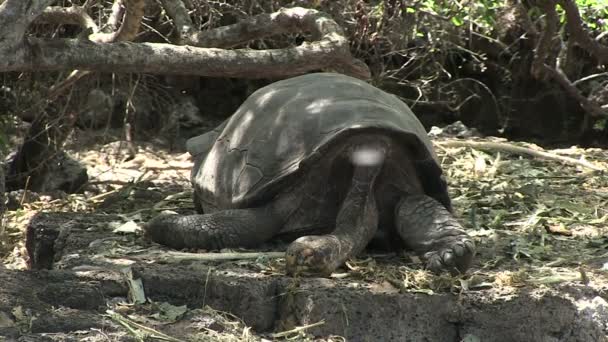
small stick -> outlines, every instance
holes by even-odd
[[[596,165],[585,160],[581,160],[555,154],[544,151],[540,151],[507,143],[489,142],[460,141],[450,140],[452,141],[436,142],[437,145],[443,147],[467,147],[482,150],[494,150],[517,154],[523,154],[545,159],[550,160],[563,162],[569,164],[577,165],[591,169],[595,171],[606,171],[605,168]]]
[[[147,337],[164,341],[175,342],[186,342],[183,340],[172,337],[154,329],[138,323],[127,318],[111,310],[107,310],[106,313],[110,318],[121,325],[125,328],[139,341],[143,341],[147,340],[146,336]]]
[[[217,261],[240,260],[256,259],[261,257],[270,258],[268,259],[285,258],[285,252],[238,252],[216,253],[191,253],[183,252],[167,251],[159,255],[160,260],[165,261],[182,261],[186,260],[201,261]],[[155,256],[151,252],[149,256]]]
[[[321,320],[321,321],[307,325],[294,328],[294,329],[278,333],[275,333],[271,335],[273,338],[277,338],[286,337],[290,335],[294,334],[307,330],[307,329],[319,326],[325,324],[324,320]]]

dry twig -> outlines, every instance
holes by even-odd
[[[236,252],[214,253],[191,253],[171,251],[164,251],[161,253],[148,253],[140,254],[140,256],[149,256],[153,258],[167,262],[196,261],[217,261],[240,260],[247,260],[261,258],[275,259],[278,258],[284,258],[285,254],[284,252]]]
[[[544,159],[563,162],[568,164],[580,166],[601,172],[606,171],[605,168],[601,167],[582,159],[576,159],[547,152],[506,143],[492,142],[460,141],[462,140],[449,140],[451,141],[437,142],[435,143],[441,147],[465,147],[482,150],[488,150],[499,151],[516,154],[521,154]]]

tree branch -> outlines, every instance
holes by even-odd
[[[187,9],[182,0],[161,0],[163,6],[169,17],[173,20],[173,24],[176,29],[177,33],[178,45],[189,45],[189,39],[194,33],[194,25],[191,19]]]
[[[192,30],[192,24],[186,8],[181,0],[162,0],[169,16],[173,19],[178,31],[180,43],[198,47],[226,49],[246,43],[252,40],[285,33],[310,32],[315,43],[309,45],[331,46],[334,51],[329,57],[333,58],[326,67],[337,69],[342,72],[364,79],[370,79],[370,74],[368,67],[360,61],[352,57],[347,39],[341,27],[332,19],[328,17],[323,13],[316,10],[297,7],[282,9],[272,14],[262,14],[232,25],[217,28],[202,32]],[[319,52],[324,54],[329,52],[320,48]],[[289,53],[289,49],[285,49],[285,54]]]
[[[235,24],[221,27],[201,32],[196,32],[195,36],[191,38],[189,45],[204,47],[229,48],[246,43],[252,40],[279,34],[302,32],[311,32],[313,40],[321,40],[330,37],[341,38],[345,40],[343,30],[333,19],[329,18],[323,13],[316,10],[297,7],[295,8],[284,8],[275,13],[258,15]]]
[[[125,9],[123,5],[123,0],[114,0],[113,4],[111,8],[111,13],[107,21],[107,26],[110,32],[118,31],[121,19],[124,17]]]
[[[108,43],[116,41],[129,40],[133,39],[136,35],[139,29],[140,24],[144,14],[144,0],[133,0],[127,2],[127,8],[122,23],[115,32],[107,33],[99,33],[96,28],[88,38],[95,42]],[[73,70],[67,78],[57,84],[53,85],[49,91],[48,100],[54,99],[75,83],[80,79],[90,73],[90,71],[82,70]],[[113,10],[121,12],[117,7],[117,3],[120,8],[120,0],[118,0],[114,3]],[[80,7],[71,7],[78,8],[84,13],[84,8]],[[114,20],[112,15],[110,19]]]
[[[37,20],[53,24],[67,24],[78,25],[84,29],[89,29],[93,32],[97,32],[99,30],[97,25],[94,21],[88,14],[84,8],[79,6],[66,7],[52,6],[45,9],[41,15],[37,19]]]
[[[542,79],[548,76],[545,72],[546,61],[556,35],[559,23],[559,19],[556,11],[554,2],[551,0],[539,0],[539,5],[544,11],[546,15],[545,18],[545,25],[538,40],[534,53],[534,59],[531,66],[531,72],[534,77],[538,79]],[[549,64],[553,65],[555,61],[553,61]]]
[[[145,0],[130,0],[126,2],[126,10],[124,14],[122,23],[116,31],[109,33],[102,33],[96,34],[91,37],[91,40],[102,43],[107,43],[119,41],[130,41],[135,38],[139,31],[144,14]],[[115,10],[114,6],[117,6],[117,2],[112,8]]]
[[[566,14],[567,28],[571,35],[571,39],[574,39],[582,48],[586,50],[597,59],[602,64],[608,64],[608,47],[601,44],[591,38],[591,37],[585,29],[577,6],[575,2],[571,0],[558,0],[558,2],[564,10]]]
[[[539,5],[546,15],[545,26],[537,43],[533,62],[531,68],[532,75],[537,79],[544,80],[549,79],[558,82],[563,89],[573,98],[577,100],[584,110],[592,116],[608,116],[608,112],[582,94],[568,78],[567,76],[557,65],[553,66],[556,62],[552,60],[551,65],[546,62],[548,56],[559,25],[559,20],[555,6],[556,6],[555,0],[540,0]],[[570,17],[568,19],[568,28],[572,25]],[[580,16],[578,16],[578,8],[574,8],[580,22]],[[568,0],[560,0],[560,2],[568,2]],[[572,7],[568,11],[573,12]],[[582,33],[582,25],[580,28]]]
[[[318,69],[332,69],[367,80],[371,76],[366,65],[351,56],[347,39],[343,36],[341,28],[333,21],[317,11],[300,8],[291,8],[269,15],[255,17],[241,25],[237,24],[210,31],[200,36],[201,44],[231,46],[262,35],[280,32],[292,32],[298,30],[310,30],[315,37],[323,37],[319,41],[305,43],[300,46],[273,50],[256,50],[246,49],[228,50],[155,43],[118,43],[108,44],[78,39],[55,39],[29,38],[27,43],[19,47],[17,52],[13,51],[0,56],[0,71],[51,71],[76,69],[103,72],[121,72],[194,75],[218,77],[275,78],[297,75]],[[141,0],[126,2],[136,8],[127,11],[123,25],[130,27],[136,26],[124,24],[129,20],[135,22],[142,9]],[[132,34],[137,31],[130,29],[124,29]],[[264,22],[263,18],[269,18],[272,22]],[[243,37],[239,38],[237,32],[243,32]],[[0,46],[2,43],[2,31],[0,31]],[[226,43],[221,43],[220,38],[226,39]],[[256,23],[262,26],[255,30]],[[6,0],[11,2],[20,0]]]
[[[590,100],[579,91],[572,83],[564,73],[560,70],[549,66],[543,63],[543,73],[560,84],[569,95],[578,101],[585,111],[587,111],[591,116],[602,117],[608,117],[608,112],[594,102]]]
[[[187,46],[177,46],[169,44],[120,42],[111,44],[99,43],[75,39],[57,39],[51,40],[36,38],[29,38],[30,49],[26,58],[18,59],[12,56],[0,60],[0,71],[47,71],[71,69],[87,70],[101,72],[120,72],[195,75],[219,77],[271,78],[302,74],[309,71],[340,66],[343,62],[344,54],[333,42],[317,42],[292,48],[277,50],[259,50],[243,49],[231,50],[199,48]]]
[[[26,30],[36,17],[42,13],[44,9],[48,7],[54,0],[33,0],[29,1],[17,0],[6,0],[0,4],[0,54],[24,52],[23,50],[10,51],[23,44]]]

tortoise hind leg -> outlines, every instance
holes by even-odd
[[[253,247],[268,240],[279,231],[282,225],[282,217],[270,206],[259,208],[233,209],[220,211],[208,214],[189,215],[185,216],[173,214],[162,214],[152,219],[144,227],[146,236],[151,240],[176,249],[188,248],[207,249],[216,249],[236,247]]]
[[[396,228],[398,233],[407,247],[423,255],[426,262],[426,267],[432,271],[438,273],[445,269],[453,274],[464,273],[469,267],[475,252],[475,244],[456,219],[441,203],[426,195],[411,195],[401,199],[396,208]]]
[[[335,229],[332,234],[304,236],[297,239],[289,246],[286,252],[286,269],[288,274],[293,275],[301,273],[311,273],[328,276],[348,259],[360,253],[372,239],[377,230],[378,222],[378,212],[374,192],[374,182],[382,168],[382,160],[374,165],[355,165],[354,172],[350,188],[337,216]],[[380,149],[382,158],[386,152],[384,146],[375,146],[370,147]]]

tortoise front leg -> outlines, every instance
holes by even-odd
[[[286,266],[287,274],[292,275],[303,273],[310,273],[328,276],[337,268],[343,265],[345,261],[361,252],[372,239],[377,229],[378,221],[378,211],[376,205],[374,193],[374,182],[383,165],[374,166],[356,166],[350,189],[341,207],[336,220],[336,227],[332,234],[317,236],[306,236],[296,239],[288,248],[286,254]]]
[[[188,248],[207,249],[206,250],[236,247],[254,247],[270,239],[281,229],[283,220],[281,215],[276,212],[270,204],[269,207],[225,210],[207,214],[188,215],[184,216],[173,214],[162,214],[152,219],[144,227],[146,236],[151,240],[176,249]]]
[[[422,255],[426,262],[426,267],[432,271],[437,273],[443,270],[447,270],[454,274],[463,273],[469,268],[475,253],[475,246],[473,242],[453,215],[440,203],[434,199],[425,195],[412,195],[404,198],[399,202],[396,208],[396,225],[397,231],[407,247]]]

